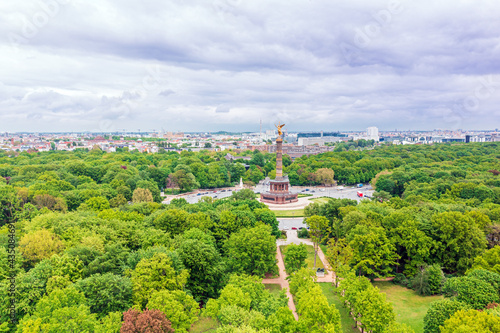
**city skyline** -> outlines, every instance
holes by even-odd
[[[500,49],[496,32],[500,30],[494,2],[451,1],[408,3],[400,1],[358,1],[347,3],[322,0],[305,2],[221,0],[166,3],[154,0],[146,4],[129,1],[89,3],[78,0],[42,0],[22,2],[3,2],[0,6],[0,28],[3,32],[0,47],[0,132],[131,132],[173,131],[196,132],[259,132],[259,119],[263,120],[263,129],[272,129],[275,122],[285,121],[288,131],[362,131],[374,125],[381,131],[417,131],[469,129],[488,130],[498,127],[500,116],[500,81],[498,61]]]

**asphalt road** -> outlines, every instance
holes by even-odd
[[[230,196],[232,195],[232,191],[227,190],[223,192],[219,190],[209,190],[200,192],[200,195],[194,194],[182,195],[176,196],[179,198],[184,198],[189,204],[197,203],[202,197],[207,196],[217,199],[225,198]],[[165,200],[164,199],[163,203],[169,203],[169,201]]]
[[[282,230],[290,230],[294,227],[296,228],[305,227],[303,228],[308,227],[303,223],[304,219],[305,218],[301,217],[299,218],[276,218],[279,222],[279,229]]]
[[[336,187],[292,187],[291,192],[297,193],[312,194],[311,198],[325,197],[338,198],[346,198],[360,201],[364,197],[357,197],[357,191],[361,192],[365,195],[372,196],[374,191],[370,185],[368,185],[361,188],[353,187],[345,187],[341,190]],[[197,203],[203,196],[207,196],[219,199],[231,196],[232,192],[230,191],[223,192],[219,190],[211,190],[209,191],[201,192],[202,194],[198,195],[194,194],[179,196],[185,199],[190,203]],[[255,193],[263,192],[268,190],[270,186],[258,184],[253,189]]]

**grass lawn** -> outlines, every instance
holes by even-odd
[[[405,323],[412,327],[416,333],[423,333],[423,319],[429,307],[431,302],[444,298],[442,295],[436,296],[420,296],[414,291],[392,283],[390,282],[374,282],[373,285],[377,287],[387,295],[387,300],[392,303],[396,314],[396,319],[398,322]]]
[[[302,194],[298,194],[298,198],[306,197],[313,196],[313,194],[308,194],[300,193]]]
[[[274,295],[279,295],[279,292],[282,290],[281,285],[277,284],[265,284],[265,289],[269,290],[270,293]]]
[[[296,210],[273,210],[274,214],[275,212],[276,217],[303,217],[304,215],[304,210],[302,209],[298,209]]]
[[[339,310],[341,319],[342,333],[359,333],[360,331],[354,328],[354,320],[350,316],[347,309],[342,304],[342,302],[335,292],[335,286],[330,283],[319,283],[320,286],[329,303],[330,304],[334,304],[337,309]]]
[[[191,329],[190,327],[189,332],[194,333],[211,332],[215,332],[218,326],[218,324],[216,321],[209,317],[200,317],[199,320],[192,324]]]
[[[325,255],[326,257],[327,251],[327,245],[321,244],[318,246],[320,247],[322,251]]]
[[[325,197],[322,197],[318,198],[313,198],[308,200],[318,203],[325,203],[329,201],[329,198]]]
[[[307,265],[308,268],[314,268],[314,249],[312,245],[306,245],[308,255],[305,261]],[[324,268],[324,266],[318,255],[316,262],[316,268]],[[286,246],[281,245],[280,248],[281,252],[284,257],[286,256]]]

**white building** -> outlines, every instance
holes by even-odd
[[[306,146],[315,145],[324,146],[326,142],[327,143],[333,143],[337,142],[342,141],[343,138],[339,137],[334,137],[329,136],[325,137],[304,137],[298,138],[298,142],[297,145],[300,146]]]
[[[370,127],[368,128],[367,129],[367,138],[368,140],[372,140],[379,141],[379,135],[378,128],[376,127]]]

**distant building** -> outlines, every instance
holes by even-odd
[[[444,138],[440,141],[444,143],[455,142],[465,142],[465,138]]]
[[[276,131],[274,130],[266,130],[266,135],[269,136],[276,136]]]
[[[486,140],[485,136],[481,135],[466,135],[465,137],[465,141],[466,143],[473,142],[486,142]]]
[[[300,146],[314,146],[312,145],[324,146],[326,142],[327,143],[333,143],[337,142],[342,141],[342,137],[311,137],[309,138],[298,138],[298,143],[296,143]]]
[[[367,130],[367,139],[370,140],[374,140],[378,142],[379,140],[379,132],[377,127],[368,127]]]
[[[339,132],[326,132],[320,131],[322,132],[302,132],[297,134],[297,137],[300,138],[306,138],[325,137],[347,137],[347,135]]]
[[[297,134],[297,146],[310,146],[315,145],[322,146],[326,143],[332,143],[336,142],[341,141],[348,136],[339,132],[326,132],[320,131],[322,132],[305,132]]]
[[[228,154],[225,155],[224,158],[229,161],[236,160],[240,159],[248,161],[251,160],[252,157],[246,156],[233,156],[233,155],[228,153]]]
[[[171,140],[176,139],[180,139],[184,138],[184,133],[182,132],[172,133],[174,132],[167,132],[162,136],[165,138]]]

